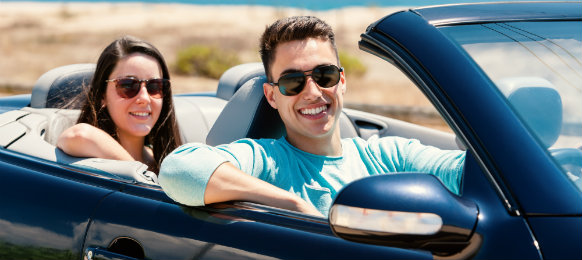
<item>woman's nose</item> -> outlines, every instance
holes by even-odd
[[[147,90],[146,83],[147,82],[140,82],[140,89],[137,95],[136,95],[137,97],[136,102],[140,103],[149,101],[149,94]]]

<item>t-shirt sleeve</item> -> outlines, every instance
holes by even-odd
[[[184,144],[175,150],[164,159],[161,165],[158,179],[161,187],[170,198],[182,204],[193,206],[200,206],[204,205],[204,196],[207,185],[210,178],[218,166],[226,162],[230,162],[236,167],[246,173],[256,177],[264,171],[264,150],[256,143],[251,141],[247,142],[238,142],[214,147],[199,143],[194,143]]]
[[[374,139],[369,140],[370,148],[380,155],[382,161],[390,171],[399,172],[416,172],[432,174],[439,178],[448,189],[455,194],[459,195],[465,156],[465,152],[458,150],[442,150],[438,148],[421,144],[418,140],[398,137],[386,137],[382,138]]]

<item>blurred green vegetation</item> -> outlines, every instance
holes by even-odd
[[[367,71],[367,67],[359,60],[357,56],[349,54],[349,53],[341,51],[339,51],[339,57],[341,66],[344,68],[346,74],[350,76],[347,77],[355,77],[359,78],[364,76]]]
[[[242,62],[236,52],[225,50],[214,46],[202,45],[192,45],[178,51],[176,62],[174,67],[175,73],[182,75],[207,77],[217,79],[228,69]],[[347,52],[340,51],[339,56],[340,62],[349,77],[354,77],[361,78],[367,73],[367,67],[360,61],[358,57]]]
[[[186,75],[208,77],[217,79],[221,76],[223,72],[232,67],[241,63],[237,53],[225,50],[223,50],[213,46],[197,45],[192,45],[179,51],[178,52],[175,67],[175,73],[182,75]]]
[[[17,245],[2,241],[0,244],[0,259],[62,259],[80,259],[79,255],[74,253],[69,250],[62,250],[50,248]]]

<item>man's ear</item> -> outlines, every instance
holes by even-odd
[[[346,72],[342,71],[340,74],[340,81],[342,85],[342,94],[345,94],[346,92],[347,83],[346,78],[344,73]]]
[[[265,97],[268,103],[275,109],[277,109],[277,107],[276,103],[274,99],[274,87],[272,86],[268,83],[263,83],[263,88]]]

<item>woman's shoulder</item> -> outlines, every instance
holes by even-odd
[[[94,137],[96,131],[103,131],[96,127],[86,123],[78,123],[76,124],[71,126],[61,132],[59,136],[59,139],[63,140],[70,139],[74,140],[81,139],[89,139]]]

